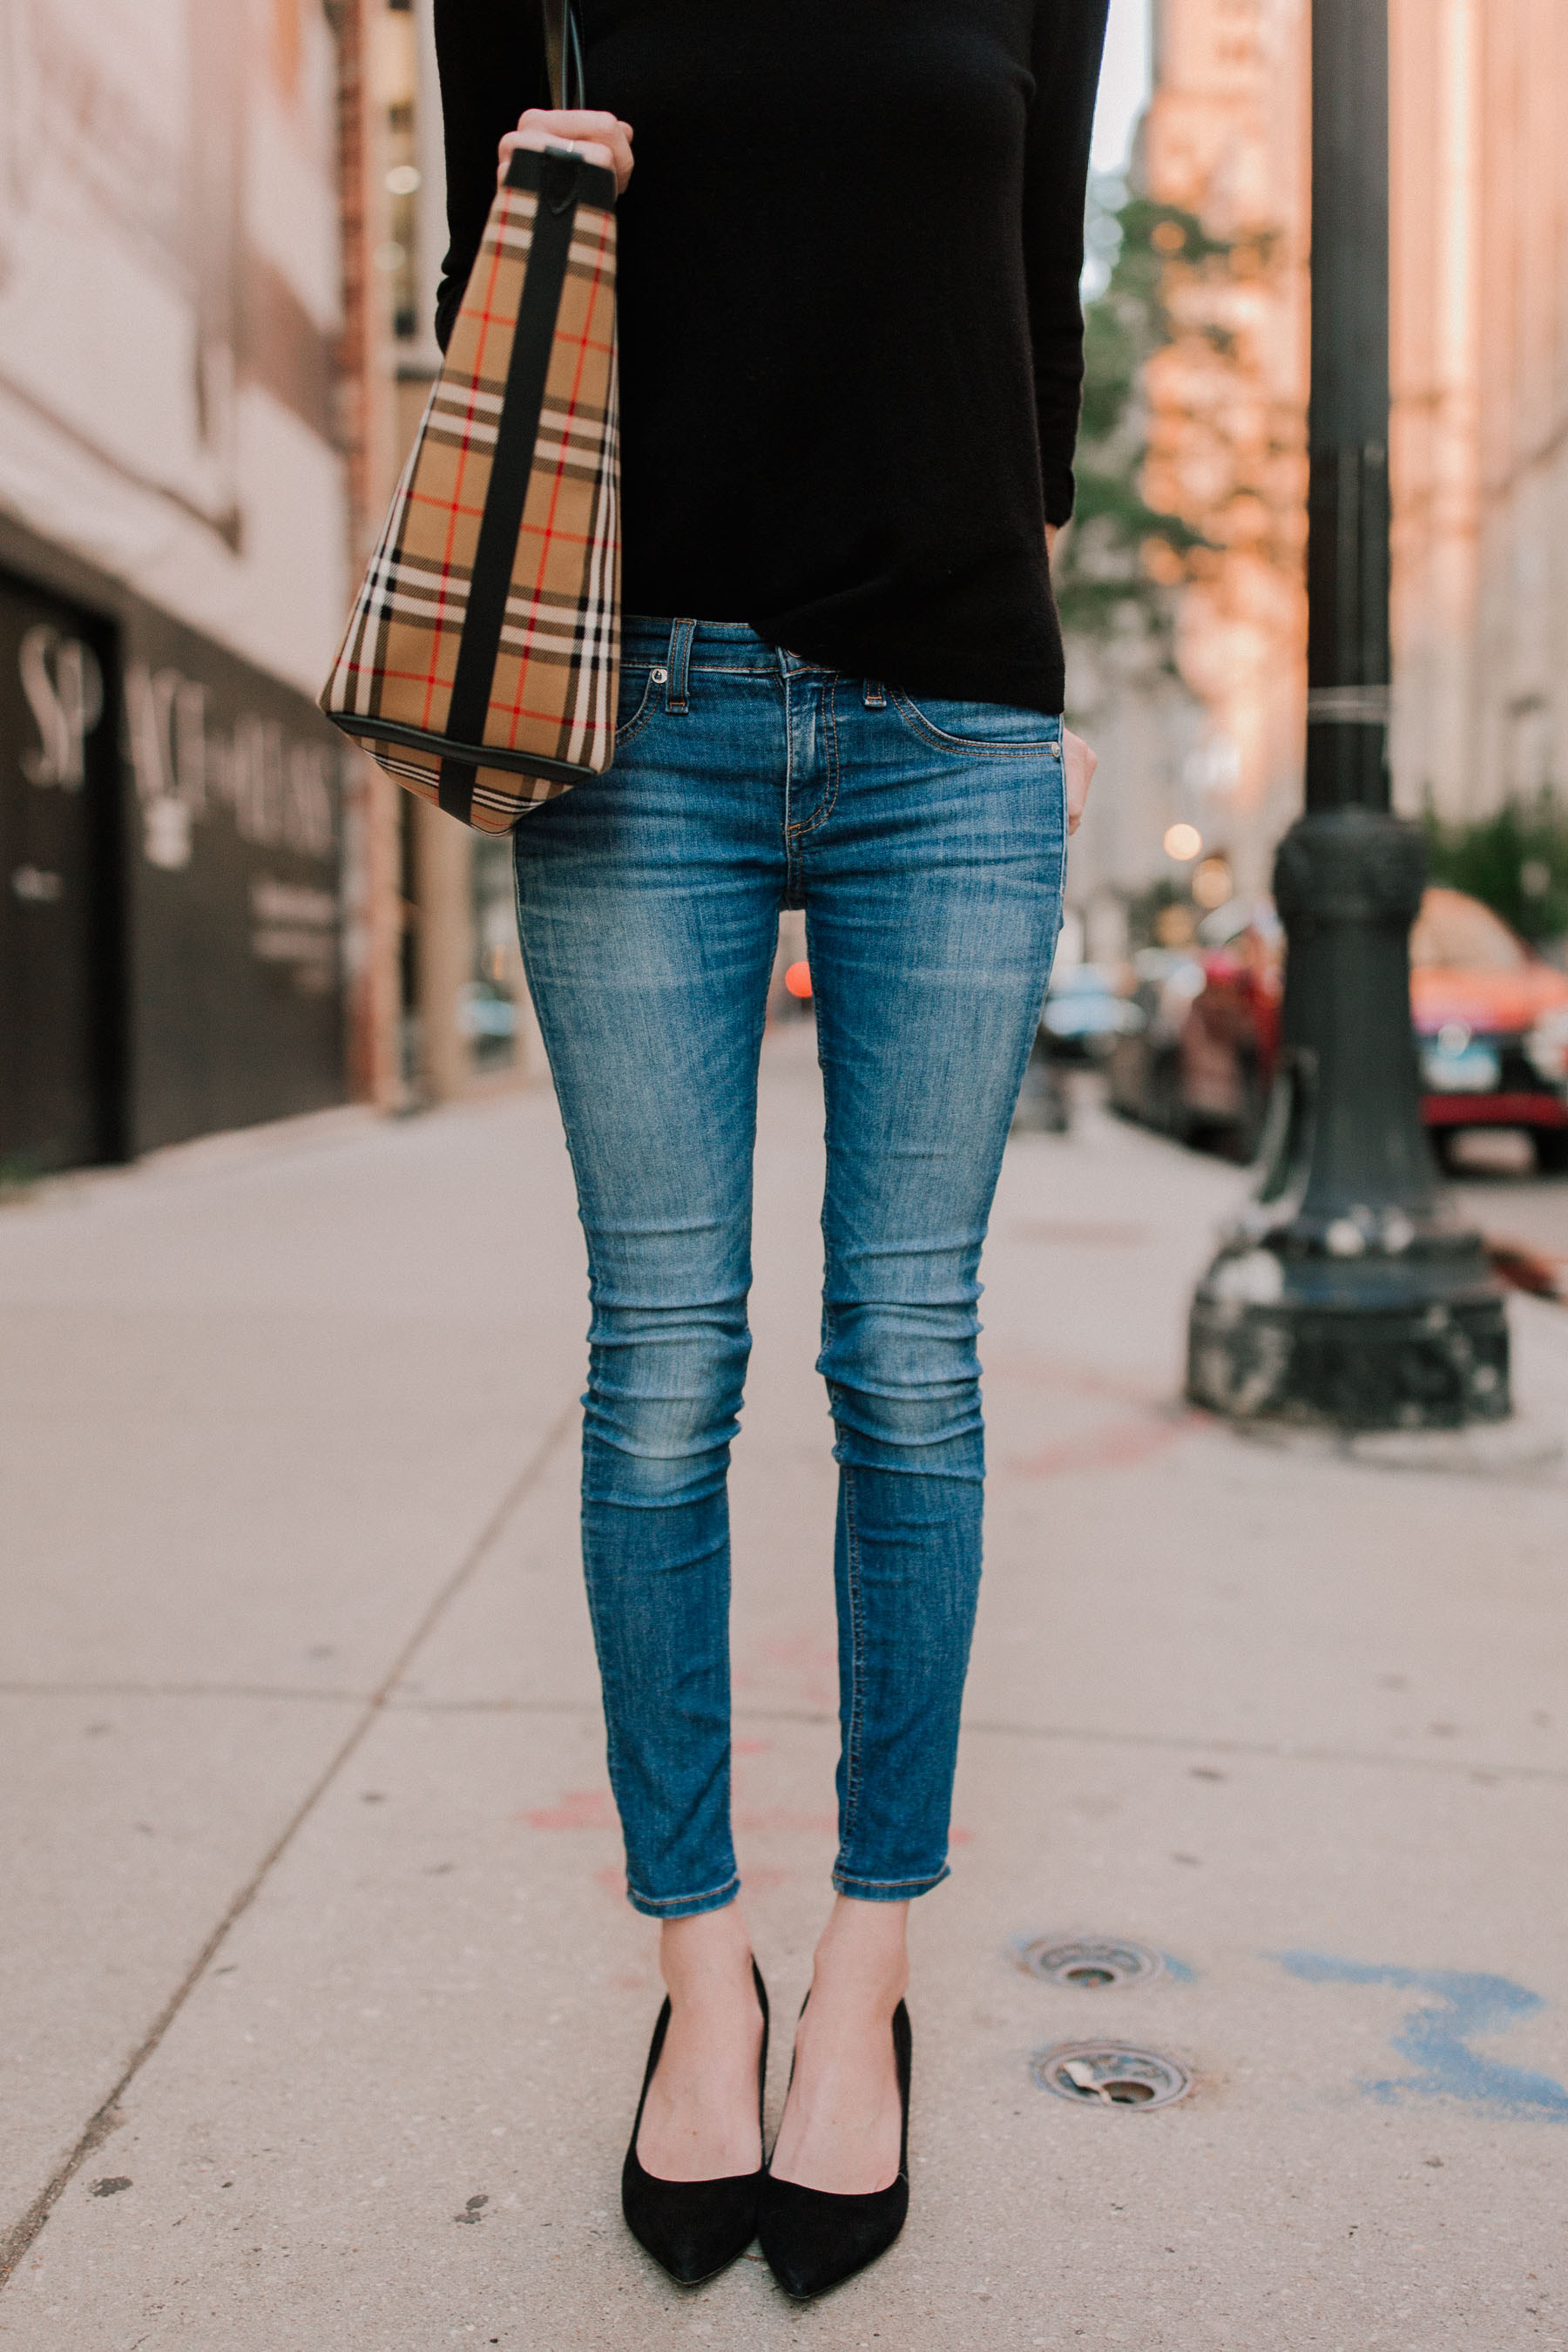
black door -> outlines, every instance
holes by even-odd
[[[0,576],[0,1175],[14,1179],[117,1156],[118,899],[113,851],[118,793],[112,633],[102,623],[28,585]]]

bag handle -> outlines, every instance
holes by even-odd
[[[585,78],[583,38],[577,0],[542,0],[546,55],[552,107],[559,109],[582,109],[585,103]]]

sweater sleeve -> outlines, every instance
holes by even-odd
[[[1069,519],[1074,505],[1073,457],[1081,404],[1084,330],[1079,291],[1084,255],[1084,222],[1091,131],[1110,0],[1037,0],[1034,49],[1035,92],[1028,128],[1026,163],[1024,239],[1046,519],[1053,526]]]
[[[541,9],[524,0],[435,0],[434,25],[443,110],[449,242],[437,301],[436,334],[442,350],[446,349],[480,241],[495,191],[498,142],[528,107],[550,104]]]

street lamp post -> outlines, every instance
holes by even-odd
[[[1388,0],[1313,0],[1311,362],[1309,513],[1309,686],[1306,810],[1279,848],[1273,886],[1289,945],[1279,1065],[1258,1191],[1198,1286],[1190,1318],[1188,1388],[1192,1399],[1233,1418],[1285,1420],[1341,1429],[1447,1428],[1505,1418],[1510,1410],[1507,1321],[1479,1235],[1461,1226],[1441,1185],[1420,1116],[1420,1086],[1410,1011],[1408,938],[1426,879],[1422,833],[1392,814],[1386,746],[1390,698]]]

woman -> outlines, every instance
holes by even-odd
[[[759,2236],[781,2284],[801,2297],[837,2284],[891,2243],[907,2208],[907,1906],[945,1876],[951,1783],[981,1559],[983,1444],[975,1340],[980,1245],[1058,928],[1066,838],[1082,809],[1094,756],[1062,728],[1063,664],[1047,549],[1069,512],[1083,349],[1079,292],[1087,163],[1105,0],[585,0],[587,112],[551,112],[537,0],[436,0],[452,237],[437,317],[445,341],[510,148],[563,143],[615,170],[619,188],[624,529],[622,701],[615,767],[519,824],[515,865],[524,957],[574,1162],[594,1299],[582,1491],[584,1560],[633,1906],[659,1921],[667,1991],[623,2179],[627,2221],[678,2280],[708,2276]],[[841,1479],[835,1561],[841,1666],[840,1851],[778,2137],[764,2168],[758,2095],[767,2026],[730,1841],[727,1464],[743,1386],[756,1067],[780,908],[805,907],[826,1105],[823,1351]]]

